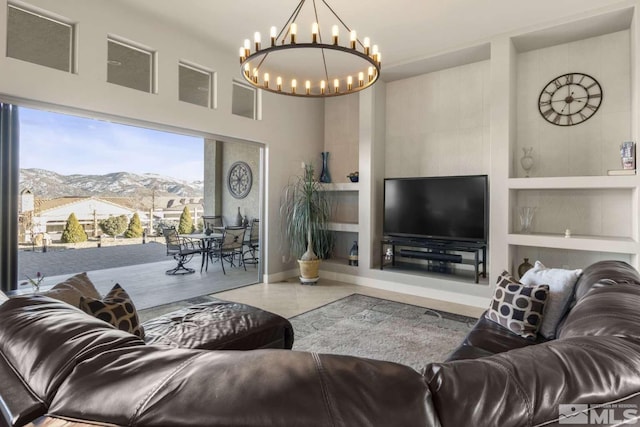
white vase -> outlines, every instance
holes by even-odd
[[[522,167],[525,172],[525,176],[529,178],[529,172],[532,168],[534,164],[534,160],[531,154],[533,149],[533,147],[523,147],[522,149],[524,154],[523,155],[520,160],[520,163]]]

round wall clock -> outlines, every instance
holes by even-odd
[[[250,192],[252,185],[252,172],[250,167],[247,163],[240,161],[236,161],[230,168],[228,173],[227,182],[228,190],[234,198],[241,199],[246,197]]]
[[[539,110],[544,119],[555,125],[562,126],[570,126],[579,124],[587,120],[594,115],[600,106],[603,98],[602,88],[596,79],[586,74],[580,73],[568,73],[551,80],[541,91],[538,104]]]

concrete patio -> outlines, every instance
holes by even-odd
[[[104,295],[118,282],[130,295],[138,309],[153,307],[203,295],[224,291],[260,282],[258,268],[254,265],[248,265],[246,273],[243,267],[226,268],[226,275],[222,271],[220,262],[209,263],[208,271],[200,273],[201,257],[195,255],[188,265],[197,271],[193,274],[178,276],[165,275],[165,271],[175,267],[177,261],[166,255],[165,245],[156,243],[47,252],[19,252],[19,284],[25,280],[25,274],[34,277],[39,270],[45,277],[41,285],[41,290],[45,290],[75,274],[86,271],[98,290]],[[27,293],[32,290],[30,285],[19,286],[18,293]]]

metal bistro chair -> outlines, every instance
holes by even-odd
[[[173,256],[173,257],[179,264],[173,269],[167,270],[165,274],[172,275],[180,275],[191,274],[195,272],[194,269],[186,267],[185,264],[189,262],[194,255],[202,253],[202,249],[196,247],[190,239],[182,238],[179,236],[177,230],[173,227],[167,228],[163,227],[162,231],[165,238],[167,249],[167,255]]]
[[[226,227],[224,230],[222,239],[219,244],[212,248],[211,254],[216,258],[220,259],[224,275],[226,273],[224,265],[224,260],[229,261],[231,266],[235,267],[234,260],[236,256],[238,256],[239,264],[243,265],[246,272],[246,270],[242,258],[243,252],[245,228],[243,227]]]
[[[248,240],[245,241],[244,244],[247,248],[243,253],[243,262],[246,266],[247,263],[257,265],[258,263],[258,259],[256,255],[256,251],[259,251],[259,247],[260,225],[259,219],[253,219],[251,223]]]
[[[204,229],[203,231],[205,232],[209,230],[213,232],[218,232],[222,233],[224,229],[223,218],[217,215],[218,216],[202,216]]]

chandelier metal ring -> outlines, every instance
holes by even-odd
[[[245,39],[244,44],[239,50],[242,76],[251,86],[274,93],[292,96],[315,98],[338,96],[358,92],[371,86],[379,79],[381,68],[381,55],[377,45],[371,45],[369,37],[359,40],[355,30],[350,29],[325,0],[320,1],[348,33],[348,46],[340,45],[339,25],[334,25],[331,29],[331,44],[324,42],[316,0],[311,0],[312,9],[307,18],[312,17],[310,42],[298,40],[298,19],[304,20],[303,8],[307,0],[301,0],[278,34],[276,27],[271,27],[270,36],[270,46],[262,48],[260,32],[255,33],[253,47],[249,39]],[[308,53],[315,50],[321,54],[321,63],[315,63],[316,57]],[[298,54],[292,57],[283,54],[287,51]]]
[[[241,61],[241,69],[244,79],[249,83],[254,86],[267,91],[284,95],[304,97],[325,97],[338,96],[356,92],[367,88],[376,82],[380,74],[380,63],[376,61],[373,57],[357,50],[344,46],[319,43],[298,43],[273,46],[256,51]],[[289,91],[284,91],[280,88],[267,80],[260,82],[257,75],[254,75],[252,67],[245,68],[245,64],[250,64],[254,61],[259,61],[263,59],[271,53],[290,49],[325,49],[342,52],[347,54],[354,55],[368,62],[369,66],[373,68],[373,73],[364,75],[362,80],[356,79],[352,83],[350,88],[348,82],[340,82],[344,84],[343,90],[334,91],[329,87],[322,93],[314,92],[305,88],[299,91],[297,89],[293,92]],[[328,87],[332,82],[327,82]]]

